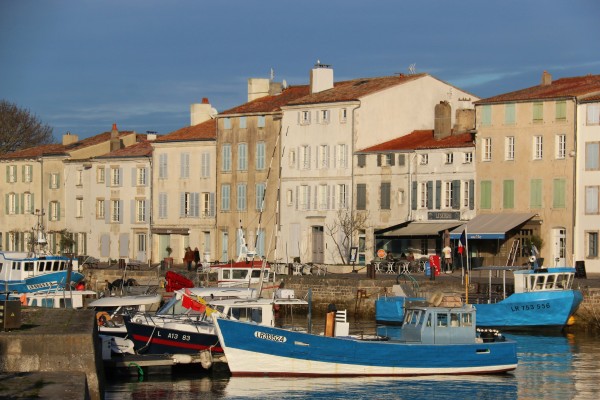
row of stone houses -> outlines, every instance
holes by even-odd
[[[287,86],[269,79],[248,79],[248,102],[219,113],[206,100],[191,107],[191,125],[160,137],[113,130],[79,142],[74,135],[64,135],[62,144],[36,147],[2,156],[0,162],[6,166],[6,181],[1,185],[0,244],[4,250],[26,249],[32,237],[31,229],[40,216],[49,233],[50,248],[58,252],[63,231],[75,239],[74,252],[104,259],[125,258],[157,262],[170,255],[180,261],[186,247],[198,248],[205,260],[224,261],[237,258],[244,237],[250,248],[270,260],[284,262],[299,258],[304,262],[333,264],[348,263],[352,248],[358,264],[369,263],[380,249],[398,256],[412,251],[417,256],[436,254],[466,231],[471,262],[489,264],[521,263],[530,256],[530,243],[539,246],[546,265],[585,263],[588,270],[598,269],[598,225],[600,75],[554,80],[545,72],[540,85],[483,100],[427,74],[400,75],[335,82],[331,66],[317,64],[310,72],[309,85]]]

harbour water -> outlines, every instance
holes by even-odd
[[[379,399],[496,399],[600,399],[600,338],[583,333],[574,333],[565,335],[541,336],[509,334],[505,336],[517,340],[519,365],[515,371],[501,375],[469,376],[434,376],[411,378],[244,378],[230,377],[225,373],[211,375],[204,373],[168,374],[148,374],[141,382],[136,375],[124,380],[112,378],[107,385],[105,395],[107,400],[136,399],[174,399],[178,400],[197,399]]]

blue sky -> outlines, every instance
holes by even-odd
[[[415,63],[417,72],[425,72],[483,98],[539,84],[543,70],[548,70],[555,78],[600,73],[600,55],[598,51],[600,0],[515,0],[493,1],[467,0],[455,1],[435,0],[216,0],[0,0],[0,97],[28,109],[53,128],[56,139],[68,131],[82,138],[110,130],[114,121],[121,130],[154,131],[164,134],[189,125],[189,106],[206,96],[219,112],[243,103],[247,100],[247,78],[268,77],[272,67],[277,81],[286,80],[290,85],[307,83],[310,70],[317,60],[333,66],[335,81],[407,73],[410,65]]]

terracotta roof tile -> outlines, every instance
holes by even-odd
[[[119,149],[104,155],[95,158],[111,158],[134,157],[140,157],[151,156],[153,149],[151,145],[151,142],[144,139],[135,144],[124,148]]]
[[[401,74],[400,75],[369,78],[363,78],[346,81],[337,82],[332,89],[325,90],[317,93],[311,94],[288,103],[288,105],[297,105],[319,103],[327,103],[347,101],[358,100],[360,97],[383,90],[387,88],[415,80],[428,75],[426,74],[405,75]]]
[[[265,96],[246,103],[220,113],[219,115],[238,114],[259,113],[263,112],[266,113],[280,111],[282,106],[284,106],[297,99],[308,95],[310,90],[308,85],[303,85],[301,86],[291,86],[283,90],[280,94]]]
[[[155,142],[191,141],[216,140],[216,119],[212,119],[193,126],[188,126],[172,132],[156,139]]]
[[[372,153],[398,151],[406,151],[430,149],[456,148],[461,147],[474,147],[472,134],[468,133],[463,133],[446,137],[437,141],[433,136],[434,130],[415,130],[409,134],[357,151],[357,153]]]
[[[586,76],[562,78],[554,81],[548,85],[540,85],[531,87],[524,89],[495,96],[477,101],[475,104],[481,104],[515,101],[527,101],[549,99],[555,98],[574,97],[582,96],[586,94],[600,91],[600,75],[588,75]]]

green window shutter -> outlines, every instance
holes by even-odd
[[[433,181],[428,181],[426,185],[427,199],[427,209],[431,210],[432,208],[433,210]]]
[[[483,105],[482,108],[482,124],[483,126],[487,126],[491,125],[492,117],[492,112],[491,105]]]
[[[512,180],[505,180],[503,183],[503,208],[506,209],[510,209],[514,208],[514,181]]]
[[[440,180],[436,180],[435,185],[435,208],[440,210],[441,206],[442,183]]]
[[[58,222],[61,218],[61,209],[60,202],[57,202],[57,220]]]
[[[451,201],[452,199],[452,209],[460,209],[461,190],[461,184],[460,180],[453,180],[452,183],[452,193],[453,195]]]
[[[5,194],[5,215],[8,215],[9,213],[9,194]]]
[[[516,120],[515,107],[515,103],[509,103],[505,105],[505,124],[510,125],[515,124]]]
[[[32,215],[34,212],[35,208],[34,197],[34,193],[31,193],[30,196],[30,209],[29,211]]]
[[[25,171],[26,167],[24,164],[22,167],[22,175],[21,173],[22,178],[22,182],[25,182]]]
[[[9,178],[10,173],[9,166],[6,166],[6,183],[9,183],[10,179]]]
[[[469,209],[472,210],[473,210],[475,206],[473,205],[475,204],[474,199],[475,192],[474,187],[474,180],[470,180],[469,183]]]
[[[539,122],[543,121],[543,102],[536,102],[534,103],[533,104],[533,121],[535,122]]]
[[[25,206],[25,200],[24,202],[25,195],[23,192],[20,196],[20,208],[18,212],[20,214],[24,214],[25,212],[24,208]]]
[[[417,208],[417,195],[418,185],[416,181],[413,181],[412,183],[411,202],[411,206],[412,210],[416,210]]]
[[[557,101],[556,104],[556,114],[555,116],[556,120],[566,120],[566,101],[562,100],[564,101]]]
[[[565,208],[566,206],[565,179],[558,178],[560,179],[554,179],[553,192],[553,208]]]
[[[480,184],[480,208],[483,209],[490,209],[491,207],[491,181],[482,181]]]
[[[366,184],[357,184],[357,210],[365,210],[366,208]]]
[[[542,208],[542,179],[532,179],[530,183],[530,208]]]

